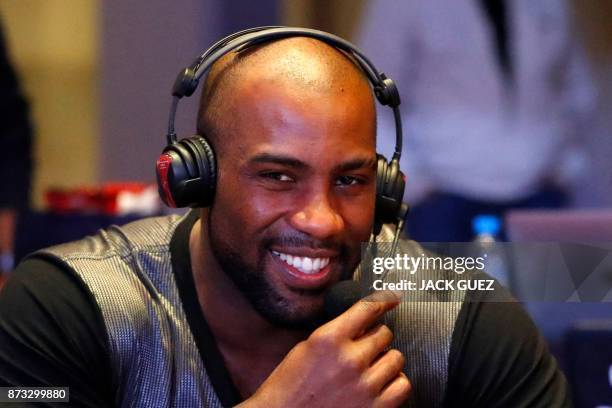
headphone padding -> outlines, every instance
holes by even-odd
[[[197,135],[192,138],[193,143],[198,150],[199,156],[200,157],[199,164],[203,181],[207,188],[210,200],[212,200],[215,190],[217,173],[216,175],[216,159],[212,147],[205,138],[199,135]]]
[[[383,224],[390,223],[397,223],[398,218],[402,216],[402,202],[405,185],[404,176],[400,169],[398,160],[392,160],[390,164],[383,155],[377,154],[376,194],[374,226],[374,234],[377,235],[380,231]]]
[[[167,151],[173,151],[177,153],[183,166],[184,166],[189,178],[197,177],[198,173],[197,165],[194,162],[194,158],[195,158],[189,148],[184,145],[182,140],[177,143],[175,143],[164,150]]]

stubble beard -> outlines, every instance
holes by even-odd
[[[206,226],[211,250],[221,268],[256,311],[266,320],[275,326],[292,330],[304,330],[311,331],[326,321],[322,306],[315,308],[304,308],[284,296],[269,279],[265,272],[266,257],[269,256],[269,246],[274,239],[270,239],[260,242],[255,263],[250,263],[233,244],[217,234],[218,230],[213,226],[213,217],[209,214]],[[340,251],[340,265],[346,265],[341,272],[341,280],[350,278],[358,262],[349,262],[348,250],[343,247]],[[313,290],[304,290],[290,289],[296,298],[304,298],[308,304],[323,296],[325,289]]]

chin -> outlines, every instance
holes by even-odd
[[[275,290],[275,294],[274,298],[260,303],[267,303],[267,305],[263,304],[255,305],[259,313],[267,320],[276,326],[291,329],[307,329],[311,330],[319,326],[324,321],[324,297],[325,293],[322,289],[317,291],[283,288],[284,290]]]

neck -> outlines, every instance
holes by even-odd
[[[222,269],[211,251],[206,229],[202,227],[202,220],[207,218],[203,216],[195,223],[191,232],[189,241],[192,270],[198,298],[202,312],[215,337],[218,347],[225,353],[251,355],[255,352],[263,358],[282,359],[295,344],[306,337],[308,333],[280,328],[271,324],[259,314]]]

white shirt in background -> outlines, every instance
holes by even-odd
[[[415,202],[432,190],[450,192],[474,199],[499,202],[520,199],[534,192],[545,180],[556,179],[562,183],[578,176],[584,157],[579,133],[594,108],[594,90],[583,54],[573,30],[573,19],[564,0],[507,0],[509,46],[514,73],[514,87],[508,88],[497,61],[495,36],[478,0],[372,0],[367,2],[358,44],[379,69],[395,80],[400,90],[404,135],[402,168],[407,176],[407,200]],[[393,121],[388,109],[380,108],[379,115],[378,150],[389,156],[394,146]]]

